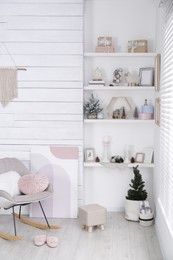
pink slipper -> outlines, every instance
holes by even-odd
[[[46,240],[46,235],[39,235],[34,238],[34,242],[36,246],[41,246],[45,244]]]
[[[48,236],[47,239],[47,243],[49,247],[53,247],[51,248],[57,247],[59,241],[57,237],[52,236]]]

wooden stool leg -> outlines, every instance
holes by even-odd
[[[88,228],[88,232],[91,233],[92,231],[92,226],[89,226]]]
[[[99,228],[103,231],[104,229],[104,225],[102,223],[100,226],[99,224]]]

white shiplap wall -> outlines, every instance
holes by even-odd
[[[79,204],[82,203],[82,189],[83,181],[82,166],[83,120],[83,96],[82,92],[83,80],[83,0],[0,0],[0,42],[4,42],[17,66],[27,68],[27,71],[18,71],[18,98],[14,99],[9,105],[4,108],[0,105],[0,158],[7,156],[10,157],[17,157],[30,167],[30,153],[32,145],[53,145],[78,146],[80,162],[79,167]],[[2,67],[14,65],[4,46],[0,47],[0,66]]]

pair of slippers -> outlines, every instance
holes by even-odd
[[[42,235],[38,235],[34,238],[34,242],[36,246],[41,246],[45,244],[46,242],[48,246],[53,248],[57,247],[59,241],[57,237],[51,236]]]

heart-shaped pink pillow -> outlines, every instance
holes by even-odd
[[[47,176],[43,176],[36,174],[28,174],[30,175],[25,175],[20,178],[18,182],[18,186],[20,191],[24,194],[28,194],[27,195],[36,193],[41,192],[42,192],[48,187],[49,183],[48,177]]]

